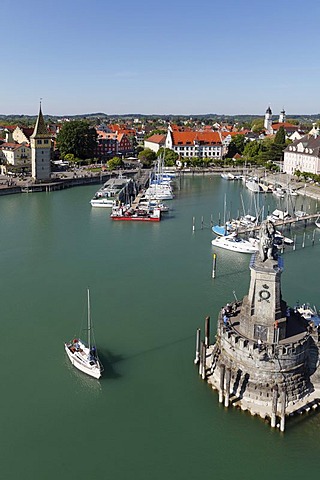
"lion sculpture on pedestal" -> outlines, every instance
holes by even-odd
[[[276,259],[277,257],[276,252],[276,248],[274,244],[275,232],[275,227],[273,223],[269,220],[264,220],[261,224],[259,235],[259,255],[262,262],[266,261],[268,259]]]

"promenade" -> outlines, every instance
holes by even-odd
[[[89,184],[97,184],[105,182],[112,176],[116,176],[121,173],[126,176],[135,176],[137,181],[142,176],[149,175],[150,169],[132,170],[128,170],[92,172],[86,167],[80,168],[63,172],[53,172],[51,176],[51,181],[44,184],[38,184],[34,182],[30,176],[26,177],[0,175],[0,196],[2,195],[35,191],[51,191],[56,190]],[[283,173],[263,175],[264,171],[260,169],[246,171],[246,175],[257,176],[263,179],[267,183],[280,185],[285,188],[289,186],[293,188],[298,194],[318,200],[320,200],[320,186],[314,183],[299,181],[296,177]],[[181,176],[196,175],[219,175],[223,172],[227,172],[244,174],[244,169],[215,167],[203,168],[186,168],[178,171]]]

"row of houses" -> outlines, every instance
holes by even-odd
[[[280,114],[278,122],[273,122],[271,110],[269,106],[265,115],[265,130],[258,135],[247,129],[238,130],[234,125],[222,125],[204,126],[197,130],[172,124],[168,124],[167,133],[162,135],[156,134],[144,140],[144,147],[157,152],[162,146],[176,152],[180,159],[187,158],[198,158],[215,160],[223,158],[227,153],[230,142],[235,135],[244,135],[246,141],[250,141],[263,138],[267,135],[274,135],[281,126],[285,129],[286,135],[293,141],[284,151],[283,171],[292,174],[297,170],[313,173],[320,174],[320,142],[319,129],[314,125],[313,129],[306,135],[300,131],[299,127],[286,122],[284,109]],[[144,132],[140,132],[139,143],[136,129],[125,125],[115,124],[107,125],[103,124],[96,127],[97,135],[97,142],[96,157],[100,160],[105,161],[117,155],[127,156],[133,153],[136,145],[142,142]],[[32,161],[32,137],[35,133],[33,128],[5,126],[6,137],[0,146],[0,157],[3,164],[14,166],[21,169],[30,168]],[[42,132],[43,138],[38,140],[46,150],[46,155],[50,154],[50,160],[52,160],[55,147],[55,139],[59,129],[59,124],[52,127],[45,126],[40,108]]]

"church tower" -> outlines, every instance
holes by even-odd
[[[278,122],[281,123],[285,123],[286,115],[286,114],[284,109],[284,107],[280,113]]]
[[[272,133],[272,112],[270,106],[267,109],[265,114],[264,127],[267,133]]]
[[[46,181],[50,180],[51,170],[51,138],[47,130],[42,113],[41,106],[41,102],[38,116],[34,130],[33,134],[30,137],[31,154],[32,172],[32,176],[34,180],[39,181]]]

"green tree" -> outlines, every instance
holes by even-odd
[[[173,166],[177,163],[176,162],[179,157],[179,155],[175,152],[172,150],[168,148],[161,147],[158,152],[158,158],[161,157],[163,157],[165,166],[169,166],[167,167]]]
[[[138,154],[138,158],[143,165],[147,167],[150,167],[157,157],[157,154],[152,150],[148,148],[146,148]]]
[[[262,118],[258,119],[255,119],[252,123],[252,131],[256,133],[259,133],[263,131],[264,129],[264,119]]]
[[[95,129],[85,120],[76,120],[69,122],[65,122],[61,128],[57,136],[57,146],[63,159],[68,154],[72,154],[80,159],[93,158],[95,155],[97,143],[97,134]]]
[[[243,134],[238,134],[233,137],[229,145],[227,157],[229,158],[233,158],[236,153],[242,155],[243,153],[246,142],[245,137]]]
[[[286,135],[285,130],[283,126],[281,126],[277,132],[274,139],[274,144],[280,145],[280,146],[284,148],[286,143]]]
[[[114,157],[107,162],[108,169],[113,170],[118,169],[116,168],[121,168],[123,166],[123,162],[121,158],[117,157]]]
[[[145,135],[145,139],[146,139],[152,136],[152,135],[159,134],[164,135],[168,132],[166,130],[162,129],[155,129],[153,130],[149,133],[150,134]]]

